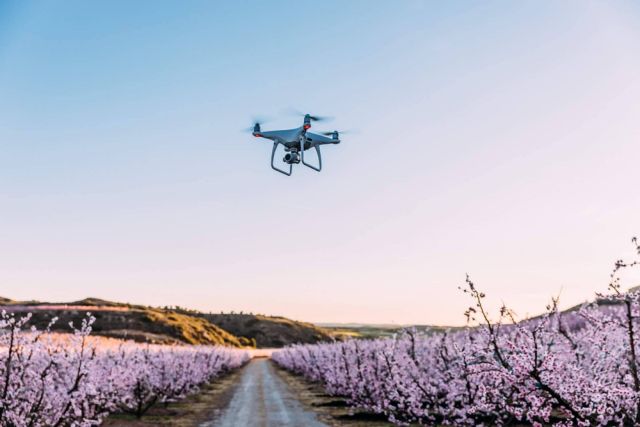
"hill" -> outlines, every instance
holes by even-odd
[[[174,307],[152,307],[108,301],[96,298],[91,298],[65,303],[53,303],[34,301],[16,301],[0,297],[0,307],[8,312],[19,314],[33,313],[30,323],[40,329],[45,328],[54,317],[59,318],[51,330],[70,333],[69,322],[79,324],[88,311],[97,319],[92,328],[95,335],[161,344],[174,344],[178,343],[212,345],[224,345],[236,347],[279,347],[296,343],[312,343],[332,340],[331,333],[308,323],[298,322],[281,317],[243,314],[210,314]]]
[[[2,308],[8,312],[19,314],[33,313],[30,323],[40,329],[46,328],[52,318],[57,317],[58,321],[53,325],[52,330],[60,332],[70,332],[69,321],[78,326],[88,311],[96,318],[93,328],[93,334],[115,338],[129,339],[139,342],[146,342],[160,344],[175,344],[179,343],[221,345],[240,347],[249,342],[243,342],[237,337],[201,318],[188,316],[169,310],[107,302],[103,303],[99,300],[92,299],[68,303],[44,303],[33,301],[23,303],[2,301]]]
[[[387,338],[399,333],[403,330],[409,328],[417,330],[419,332],[429,334],[462,329],[465,327],[455,326],[415,325],[379,324],[340,323],[321,323],[317,325],[329,331],[336,339],[341,340],[352,338],[364,339]]]
[[[235,335],[245,337],[255,341],[257,347],[262,348],[281,347],[291,343],[314,343],[333,340],[333,334],[328,330],[309,323],[291,320],[283,317],[248,314],[224,314],[199,314],[212,323],[217,325]]]

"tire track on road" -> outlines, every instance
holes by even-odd
[[[269,360],[260,358],[252,360],[243,370],[240,380],[228,405],[216,418],[201,424],[200,427],[235,427],[239,426],[256,427],[299,427],[325,427],[326,425],[318,420],[316,414],[304,408],[301,402],[296,398],[287,385],[274,373],[274,368]]]

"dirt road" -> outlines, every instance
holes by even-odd
[[[350,407],[344,399],[327,395],[321,385],[311,383],[278,367],[263,354],[241,369],[229,373],[202,387],[198,393],[193,394],[182,400],[166,406],[161,404],[155,406],[139,420],[129,414],[113,414],[102,424],[106,427],[216,427],[221,426],[248,427],[269,427],[273,426],[294,427],[316,427],[320,426],[341,427],[390,427],[391,425],[384,416],[363,412]]]
[[[304,408],[286,384],[275,374],[273,364],[266,359],[254,359],[249,365],[244,368],[233,395],[227,407],[215,419],[201,424],[200,427],[229,427],[244,426],[269,427],[273,426],[310,427],[327,426],[318,420],[315,414]]]

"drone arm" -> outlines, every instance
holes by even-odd
[[[304,154],[305,150],[303,148],[300,152],[301,156],[301,160],[304,165],[316,171],[320,172],[322,168],[322,161],[321,154],[319,146],[314,144],[314,147],[316,151],[318,158],[318,167],[315,166],[306,162],[305,163]]]
[[[275,141],[273,146],[271,158],[271,168],[279,172],[288,176],[292,175],[292,164],[289,164],[289,171],[287,172],[276,167],[274,163],[274,159],[277,147],[279,143],[278,141]]]

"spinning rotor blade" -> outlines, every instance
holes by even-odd
[[[254,131],[255,125],[261,125],[272,120],[270,118],[263,116],[252,116],[252,120],[251,121],[255,124],[251,126],[243,129],[242,130],[242,131],[251,133]]]
[[[255,115],[251,117],[251,120],[253,123],[262,124],[269,122],[273,120],[271,117],[265,116],[257,116]]]
[[[341,131],[335,130],[337,131],[320,132],[321,135],[330,136],[334,134],[336,132],[340,134],[340,135],[353,133],[355,132],[351,130]]]
[[[321,116],[308,114],[311,121],[317,121],[315,122],[322,121],[330,120],[333,118],[328,116]],[[307,114],[303,113],[298,110],[291,108],[288,111],[289,114],[297,116],[305,117]]]
[[[332,117],[322,116],[315,116],[311,115],[309,116],[312,121],[324,121],[332,119],[330,118]]]

